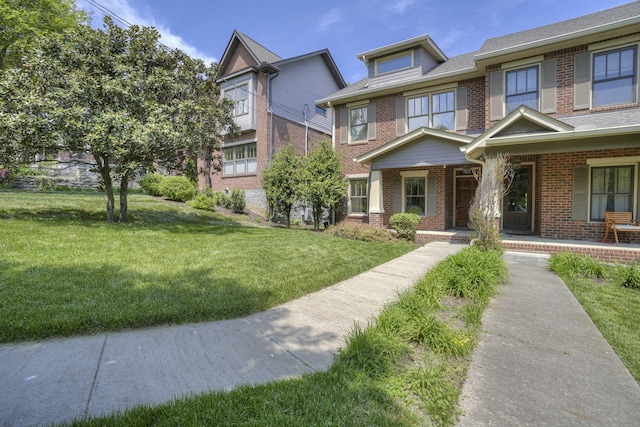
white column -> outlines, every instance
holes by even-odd
[[[374,170],[370,174],[369,199],[369,213],[384,213],[383,203],[382,180],[382,171]]]

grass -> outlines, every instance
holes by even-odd
[[[122,224],[105,223],[105,196],[100,193],[75,193],[0,191],[0,342],[10,342],[168,324],[232,318],[264,310],[336,283],[411,250],[409,245],[358,242],[303,230],[289,230],[243,225],[219,214],[194,210],[183,204],[163,202],[146,195],[129,195],[129,221]]]
[[[498,284],[506,280],[506,266],[496,252],[483,253],[473,248],[467,248],[447,258],[435,267],[413,288],[401,294],[397,303],[387,306],[378,318],[366,327],[355,326],[329,371],[305,375],[299,378],[256,386],[239,387],[229,392],[216,392],[186,397],[158,406],[139,406],[119,413],[72,422],[75,426],[134,425],[174,425],[197,426],[213,425],[262,426],[296,425],[313,426],[329,425],[352,426],[374,425],[387,426],[452,425],[457,417],[457,402],[466,373],[471,351],[478,339],[481,313]]]
[[[552,269],[563,279],[608,342],[636,380],[640,383],[640,315],[640,273],[637,264],[623,265],[608,265],[600,261],[584,256],[565,253],[552,256],[550,264]]]

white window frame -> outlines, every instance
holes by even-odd
[[[427,115],[428,127],[435,129],[434,124],[434,114],[452,113],[453,119],[452,127],[446,130],[456,130],[456,104],[457,100],[455,88],[445,90],[441,90],[427,93],[417,94],[406,97],[406,131],[409,132],[419,128],[411,129],[410,123],[411,117],[422,117],[426,116],[423,114],[419,116],[410,116],[410,101],[418,99],[428,98],[428,113]],[[453,97],[453,105],[451,110],[447,110],[443,112],[434,113],[434,105],[433,98],[442,95],[451,93]]]
[[[539,63],[535,63],[520,67],[507,69],[504,70],[504,108],[505,114],[508,114],[519,107],[522,104],[515,105],[513,108],[509,109],[509,105],[508,98],[529,93],[534,93],[531,91],[520,93],[509,94],[508,85],[508,76],[512,73],[516,73],[524,71],[527,72],[532,69],[536,69],[536,105],[535,110],[540,112],[541,92],[541,68]]]
[[[253,175],[257,174],[257,143],[255,142],[249,142],[230,145],[225,145],[222,149],[222,173],[223,177]],[[237,150],[242,150],[243,158],[236,157]],[[233,154],[233,159],[227,159],[227,154],[230,150]],[[249,154],[254,154],[256,157],[250,157]],[[230,167],[231,172],[227,171]]]
[[[347,116],[348,124],[347,128],[348,132],[348,141],[351,143],[364,142],[368,141],[369,118],[368,117],[368,102],[363,104],[353,105],[348,107],[348,118]],[[365,124],[352,125],[352,111],[360,109],[364,111]],[[353,139],[352,128],[352,127],[356,126],[364,126],[364,134],[363,138],[359,139]]]
[[[428,192],[427,183],[428,171],[420,170],[422,171],[401,171],[402,183],[402,212],[406,214],[407,208],[406,201],[407,197],[406,190],[406,178],[412,179],[421,178],[424,180],[424,203],[423,214],[418,216],[422,218],[427,216],[428,207],[427,205],[428,197],[427,190]]]
[[[619,46],[612,46],[605,49],[595,50],[591,52],[591,73],[590,77],[591,81],[590,89],[591,93],[591,108],[605,108],[611,106],[631,104],[638,103],[638,84],[639,64],[638,43]],[[631,75],[632,82],[631,92],[632,98],[630,102],[614,103],[601,104],[596,105],[595,100],[596,94],[595,85],[599,83],[603,83],[630,78],[629,76],[621,77],[615,77],[596,80],[595,76],[596,70],[595,64],[596,60],[596,57],[612,54],[616,52],[620,52],[632,49],[634,57],[632,62],[634,69]]]
[[[237,117],[249,114],[249,106],[250,88],[249,81],[243,81],[233,85],[229,87],[224,89],[224,97],[228,98],[234,102],[233,117]],[[239,99],[238,100],[237,95],[242,87],[246,87],[245,94],[246,92],[246,97]],[[240,113],[238,107],[241,105],[243,107]]]
[[[399,71],[408,69],[413,68],[414,64],[414,53],[412,49],[408,51],[404,51],[393,55],[391,55],[375,60],[375,75],[378,76],[393,73]],[[384,72],[380,72],[380,65],[397,59],[407,57],[407,55],[410,59],[410,65],[392,69]]]
[[[604,158],[590,159],[586,160],[589,167],[588,180],[588,222],[603,222],[605,219],[593,219],[592,212],[592,205],[593,187],[592,189],[593,171],[594,168],[613,167],[632,167],[632,176],[631,180],[632,188],[631,192],[632,196],[631,205],[632,217],[636,219],[636,208],[638,201],[638,165],[640,161],[640,156],[632,156],[628,157]]]
[[[368,215],[369,190],[368,174],[358,174],[356,175],[351,175],[347,176],[348,183],[347,192],[347,212],[349,216],[364,216]],[[365,185],[365,196],[355,196],[352,193],[352,189],[351,184],[356,181],[364,181]],[[352,198],[356,197],[364,199],[364,212],[354,212],[352,209]]]

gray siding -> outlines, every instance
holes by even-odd
[[[274,114],[304,125],[304,118],[305,104],[307,108],[307,117],[311,128],[330,134],[332,130],[332,121],[331,110],[326,110],[326,116],[317,113],[315,101],[335,92],[340,89],[331,74],[322,58],[318,55],[293,62],[280,65],[280,73],[272,81],[272,92],[271,97]]]
[[[390,169],[394,168],[460,164],[468,163],[459,149],[459,145],[451,142],[447,142],[433,138],[428,138],[423,140],[409,143],[373,160],[371,167],[372,170]]]
[[[438,63],[427,51],[421,48],[419,48],[414,50],[414,65],[420,67],[424,74],[436,67]]]

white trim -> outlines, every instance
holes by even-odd
[[[221,146],[221,148],[228,148],[233,147],[238,145],[242,145],[252,143],[257,143],[257,138],[252,138],[252,139],[230,142],[223,142]]]
[[[541,63],[544,59],[544,54],[520,60],[505,63],[501,64],[501,69],[504,70],[523,68],[533,64]]]
[[[403,178],[406,177],[424,177],[426,178],[428,176],[429,172],[428,170],[412,170],[408,171],[400,171],[400,173]]]
[[[354,179],[367,179],[369,178],[369,174],[367,173],[360,173],[358,174],[346,174],[345,176],[347,180]]]
[[[588,51],[595,52],[602,50],[606,50],[625,47],[628,43],[629,45],[636,44],[640,41],[640,35],[632,35],[610,40],[589,44],[588,47]]]
[[[367,100],[361,100],[354,102],[345,104],[348,109],[353,108],[365,106],[369,104],[369,99],[365,99]]]
[[[437,92],[443,92],[448,90],[457,88],[459,86],[457,82],[455,83],[445,84],[431,87],[426,89],[419,89],[408,91],[403,92],[403,96],[408,97],[412,97],[431,94]]]
[[[597,158],[587,159],[587,165],[594,166],[607,166],[628,165],[632,165],[640,163],[640,156],[630,156],[626,157],[617,157],[601,158]]]
[[[366,210],[369,211],[369,201],[370,197],[369,192],[369,182],[368,175],[364,174],[366,176],[357,178],[352,177],[348,179],[347,192],[347,215],[353,217],[360,217],[367,216],[369,212],[352,212],[351,201],[352,196],[351,193],[351,181],[366,181],[365,189],[366,195],[364,198],[366,202]]]

